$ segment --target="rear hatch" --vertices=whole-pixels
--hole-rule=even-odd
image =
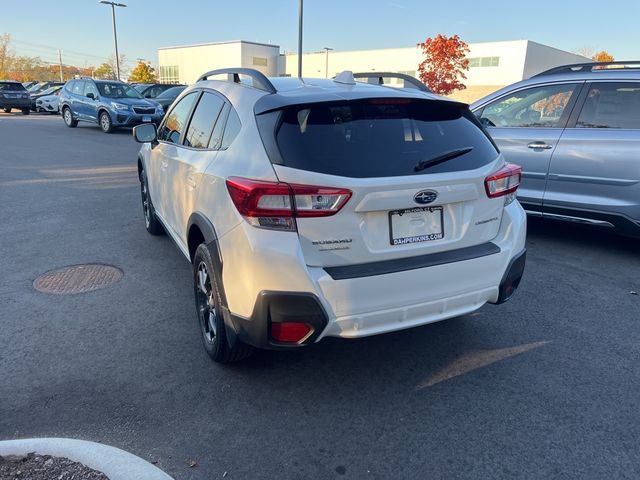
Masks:
[[[504,206],[504,198],[489,198],[485,190],[485,177],[501,167],[503,162],[498,151],[465,105],[445,100],[393,98],[376,98],[345,101],[336,101],[290,106],[258,116],[263,141],[270,131],[276,142],[265,140],[279,181],[291,184],[337,189],[323,191],[312,201],[320,205],[334,203],[327,216],[296,217],[297,228],[306,265],[323,267],[351,265],[417,256],[468,247],[488,242],[497,235]]]

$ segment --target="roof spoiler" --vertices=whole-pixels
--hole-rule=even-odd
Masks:
[[[276,93],[277,90],[269,79],[261,72],[257,70],[249,68],[226,68],[222,69],[218,69],[209,71],[200,76],[196,82],[205,81],[211,76],[226,74],[227,76],[227,81],[243,85],[240,79],[240,75],[245,75],[251,77],[253,83],[252,87],[271,93]]]
[[[428,87],[416,78],[406,74],[391,72],[364,72],[360,73],[354,73],[352,78],[359,79],[357,78],[367,79],[367,83],[371,84],[384,86],[384,78],[395,78],[404,80],[404,88],[414,88],[427,93],[433,93]]]

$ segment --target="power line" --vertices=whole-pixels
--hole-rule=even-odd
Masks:
[[[21,44],[48,50],[55,52],[57,52],[58,48],[53,47],[46,45],[18,40],[11,38],[11,42],[14,43]],[[68,54],[73,54],[73,56],[86,57],[90,57],[105,60],[109,58],[107,57],[101,56],[93,54],[71,50],[63,49],[64,52]]]

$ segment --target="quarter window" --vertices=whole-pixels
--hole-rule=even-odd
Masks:
[[[203,149],[208,147],[209,141],[212,131],[224,104],[224,101],[216,95],[204,92],[197,105],[188,128],[184,143],[185,146]]]
[[[536,87],[516,92],[493,103],[484,108],[480,116],[481,121],[485,126],[507,128],[511,127],[556,128],[561,127],[564,121],[567,106],[578,84],[562,84]]]
[[[229,114],[224,133],[221,149],[225,149],[229,148],[229,147],[240,131],[241,127],[241,123],[239,118],[237,114],[233,108],[232,108]]]
[[[598,83],[591,85],[575,127],[583,128],[640,129],[640,83]]]
[[[192,92],[181,99],[168,114],[160,128],[158,139],[165,142],[178,144],[187,122],[189,114],[198,95],[198,92]]]

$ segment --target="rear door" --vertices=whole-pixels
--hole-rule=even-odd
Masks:
[[[583,103],[573,116],[568,128],[563,133],[551,162],[547,188],[544,199],[544,211],[559,213],[554,207],[582,210],[585,213],[573,212],[575,216],[590,217],[590,212],[605,212],[621,214],[640,220],[640,81],[623,81],[613,82],[599,81],[587,85]]]
[[[85,104],[84,98],[84,91],[86,82],[83,80],[75,80],[71,88],[71,96],[70,102],[72,111],[76,117],[83,120],[87,120],[87,108]]]
[[[86,81],[84,92],[84,105],[86,118],[93,121],[98,122],[97,114],[99,102],[98,100],[99,96],[98,90],[95,84],[91,81]],[[93,94],[93,98],[89,98],[89,94]]]
[[[215,125],[220,121],[220,127],[224,126],[223,118],[219,118],[225,102],[223,98],[210,91],[204,91],[200,97],[192,115],[181,146],[178,150],[175,158],[170,159],[169,165],[168,176],[173,179],[175,196],[171,206],[173,210],[171,216],[175,222],[177,232],[186,245],[186,229],[189,216],[195,211],[195,199],[201,183],[203,173],[207,167],[215,158],[220,145],[221,133],[213,134]],[[222,129],[218,128],[218,132]]]
[[[266,115],[281,115],[276,137],[281,157],[274,166],[278,178],[286,183],[350,190],[351,196],[342,209],[333,216],[295,219],[307,265],[330,266],[365,263],[445,251],[486,243],[497,236],[505,199],[488,199],[484,186],[484,178],[502,165],[499,153],[465,106],[453,102],[434,100],[378,99],[320,103],[285,108],[282,112]],[[312,199],[319,204],[343,200],[328,193]],[[452,158],[424,167],[428,161],[448,155]]]
[[[582,84],[574,83],[547,84],[521,89],[507,94],[474,111],[498,145],[506,160],[522,166],[522,183],[518,191],[518,199],[524,204],[525,208],[537,211],[541,210],[551,157],[563,130]]]

